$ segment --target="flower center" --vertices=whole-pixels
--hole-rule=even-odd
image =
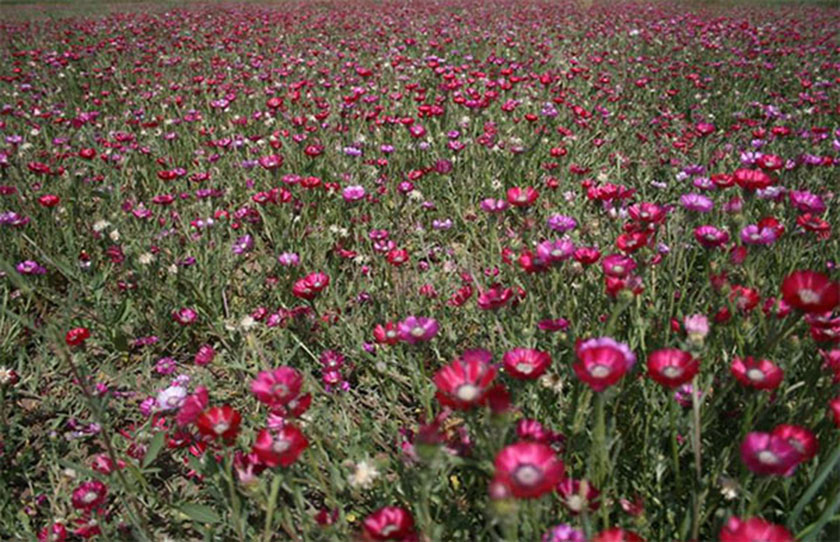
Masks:
[[[287,451],[291,446],[291,444],[288,440],[280,438],[282,439],[275,439],[271,447],[272,451],[276,453],[283,453]]]
[[[272,387],[271,391],[273,395],[278,395],[283,396],[288,395],[289,391],[288,387],[284,384],[280,383],[275,383]]]
[[[679,367],[675,366],[666,366],[662,371],[663,375],[669,378],[677,378],[683,374],[683,369]]]
[[[90,492],[86,492],[83,497],[82,500],[85,504],[90,504],[94,502],[98,497],[98,493],[91,491]]]
[[[416,338],[420,338],[424,336],[425,332],[424,328],[420,327],[414,327],[410,332],[412,336]]]
[[[619,274],[623,273],[625,269],[624,266],[620,265],[615,265],[613,266],[612,267],[612,271],[617,274]]]
[[[757,368],[752,368],[747,371],[746,375],[749,380],[756,382],[760,382],[764,381],[766,377],[765,373],[761,370]]]
[[[220,435],[224,433],[230,428],[230,424],[228,422],[224,421],[219,421],[221,422],[216,423],[213,427],[214,432],[218,435]]]
[[[767,465],[775,465],[779,463],[779,458],[771,451],[767,450],[763,450],[758,454],[757,458],[760,463]]]
[[[810,289],[802,289],[798,294],[801,301],[806,304],[817,304],[820,300],[820,295],[814,291]]]
[[[516,369],[520,372],[524,374],[529,374],[533,371],[534,367],[529,363],[525,362],[521,362],[516,365]]]
[[[463,384],[457,388],[455,394],[457,398],[463,401],[468,402],[472,401],[476,399],[480,393],[480,389],[476,386],[471,384]]]
[[[531,464],[520,465],[514,472],[513,478],[519,485],[526,486],[535,486],[542,478],[542,472],[535,466]]]
[[[382,536],[387,537],[396,532],[400,530],[399,526],[398,526],[394,524],[389,524],[385,526],[380,530]]]
[[[593,366],[589,369],[590,375],[596,378],[603,378],[607,377],[610,373],[610,369],[606,366],[601,364],[597,364]]]
[[[573,511],[578,512],[582,510],[585,503],[585,499],[581,496],[577,494],[573,494],[568,497],[566,501],[567,506]]]

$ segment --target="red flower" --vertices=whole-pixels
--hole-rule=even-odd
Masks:
[[[669,348],[655,351],[649,357],[647,363],[648,371],[651,378],[663,386],[674,388],[678,387],[690,381],[697,373],[699,369],[699,361],[693,358],[689,353],[679,349]]]
[[[793,272],[784,279],[781,287],[783,299],[792,307],[807,313],[820,313],[830,311],[840,302],[840,286],[821,273],[807,270]]]
[[[90,336],[90,332],[87,328],[79,327],[80,328],[75,328],[68,331],[65,337],[65,341],[68,346],[78,346],[84,343]]]
[[[323,290],[328,286],[330,281],[329,276],[321,272],[314,272],[301,279],[297,280],[293,286],[292,292],[295,297],[307,300],[313,300]]]
[[[545,444],[525,441],[513,444],[506,447],[500,451],[495,460],[495,472],[494,481],[509,489],[511,495],[517,498],[535,498],[552,491],[557,484],[564,476],[564,466],[551,447]]]
[[[644,539],[634,532],[625,530],[620,528],[612,528],[600,532],[591,539],[591,542],[644,542]]]
[[[257,456],[263,464],[269,467],[281,466],[286,467],[294,463],[299,456],[308,446],[308,441],[300,430],[295,426],[286,422],[279,431],[272,431],[264,428],[257,436],[253,449]]]
[[[587,348],[577,352],[577,361],[572,367],[579,379],[591,387],[594,391],[599,392],[617,383],[624,375],[628,368],[624,354],[618,349],[609,345],[600,345]]]
[[[829,413],[835,425],[840,429],[840,396],[834,398],[829,401]]]
[[[737,517],[731,517],[721,531],[719,537],[721,542],[747,542],[751,541],[772,542],[794,542],[794,537],[783,527],[766,521],[760,518],[751,518],[744,520]]]
[[[374,337],[377,343],[384,344],[393,345],[398,343],[400,339],[397,327],[393,322],[389,322],[384,325],[377,324],[374,329]]]
[[[552,361],[550,355],[544,352],[528,348],[516,348],[505,353],[502,360],[506,370],[513,378],[523,380],[529,380],[538,378],[546,371]]]
[[[751,311],[760,303],[761,299],[760,294],[754,289],[738,285],[733,285],[730,290],[729,300],[733,303],[738,310],[746,313]]]
[[[802,457],[799,451],[786,439],[780,436],[761,432],[752,432],[747,434],[740,448],[740,452],[742,460],[749,470],[759,475],[779,475],[790,476]]]
[[[363,522],[363,532],[366,540],[375,541],[406,541],[414,537],[414,522],[411,513],[404,508],[395,506],[388,506],[379,509],[367,516]]]
[[[228,405],[220,407],[214,407],[201,413],[198,417],[195,422],[200,434],[215,439],[221,438],[227,443],[231,443],[236,437],[238,433],[241,420],[241,416],[239,412]]]
[[[734,174],[735,181],[739,186],[745,190],[752,191],[766,188],[773,184],[773,179],[766,173],[759,169],[755,170],[742,168],[735,171]]]
[[[742,384],[756,389],[769,390],[775,389],[782,381],[784,374],[783,370],[771,361],[764,359],[757,362],[751,355],[744,358],[734,358],[731,365],[730,369],[734,377]]]
[[[806,428],[799,426],[786,424],[782,424],[774,428],[770,435],[782,437],[787,440],[801,455],[799,462],[808,461],[814,457],[818,450],[818,442],[814,434]]]
[[[73,491],[72,498],[72,503],[73,507],[80,510],[89,511],[102,505],[106,499],[107,493],[107,487],[100,481],[94,480],[87,482],[83,482]]]
[[[510,288],[504,288],[500,283],[495,283],[488,289],[481,292],[480,293],[477,300],[478,307],[483,310],[494,310],[504,306],[510,299],[513,295],[513,290]]]
[[[260,372],[255,380],[251,381],[251,391],[259,401],[273,408],[285,406],[298,396],[301,390],[303,378],[300,372],[291,367],[284,366],[273,370]]]
[[[39,197],[38,201],[41,206],[49,208],[56,206],[60,203],[60,198],[53,194],[46,194]]]
[[[486,353],[482,356],[472,355],[472,353],[465,353],[465,355],[437,371],[432,379],[437,387],[436,397],[442,405],[461,410],[468,410],[480,404],[485,397],[496,374],[496,369],[489,364],[490,354]]]
[[[539,195],[538,191],[532,187],[529,186],[524,188],[514,187],[507,190],[507,201],[512,205],[518,207],[527,207],[531,205],[535,202]]]

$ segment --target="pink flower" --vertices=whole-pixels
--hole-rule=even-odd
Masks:
[[[89,511],[102,505],[106,499],[107,493],[107,487],[100,481],[95,480],[81,483],[73,492],[72,497],[72,503],[73,507],[80,510]]]
[[[197,315],[196,311],[190,308],[183,308],[173,311],[172,316],[173,320],[183,326],[189,325],[195,322]]]
[[[766,521],[760,518],[755,518],[743,519],[736,517],[731,517],[721,531],[719,536],[720,542],[745,542],[750,541],[773,542],[794,542],[794,537],[783,527]]]
[[[516,348],[505,353],[502,361],[506,371],[515,379],[524,380],[530,380],[538,378],[547,370],[552,361],[549,354],[534,349],[526,348]]]
[[[759,475],[792,475],[792,470],[798,463],[802,456],[793,445],[781,436],[759,432],[750,432],[742,443],[740,450],[742,460],[749,470]]]
[[[291,367],[284,366],[273,370],[260,372],[257,377],[251,384],[251,391],[259,401],[273,408],[285,406],[298,396],[301,390],[303,378],[300,372]]]
[[[439,323],[433,318],[409,316],[398,324],[399,335],[401,340],[410,344],[414,344],[431,340],[437,333],[439,329]]]
[[[459,410],[468,410],[480,404],[485,398],[496,375],[496,369],[489,364],[489,353],[481,350],[482,354],[467,352],[461,358],[438,370],[434,375],[433,380],[437,388],[436,397],[441,404]]]
[[[507,446],[500,451],[495,460],[495,471],[494,482],[499,484],[508,489],[513,497],[520,498],[535,498],[547,493],[551,492],[564,475],[564,464],[556,455],[552,448],[544,444],[533,442],[521,442]]]

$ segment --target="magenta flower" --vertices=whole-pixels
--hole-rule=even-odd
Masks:
[[[401,340],[410,344],[414,344],[418,342],[423,342],[431,340],[438,332],[439,328],[438,322],[432,318],[410,316],[398,323],[398,331]]]
[[[711,225],[704,225],[695,228],[694,233],[695,238],[704,248],[717,248],[728,242],[730,238],[728,233]]]
[[[495,214],[500,213],[506,210],[509,206],[509,204],[506,200],[490,198],[487,198],[482,201],[480,205],[482,210],[488,213]]]
[[[29,275],[42,275],[47,273],[46,269],[35,261],[31,260],[26,260],[21,262],[16,265],[16,269],[20,274]]]
[[[747,245],[771,245],[777,238],[776,233],[772,228],[762,227],[752,224],[743,228],[740,233],[740,237],[743,243]]]
[[[752,432],[745,437],[740,449],[742,460],[749,470],[759,475],[782,475],[789,476],[802,457],[801,453],[784,437],[768,433]]]
[[[685,210],[702,213],[707,213],[713,210],[714,205],[713,201],[709,198],[700,194],[691,193],[682,195],[680,199],[681,204]]]
[[[342,196],[345,201],[349,203],[355,202],[360,200],[364,198],[366,194],[364,187],[357,185],[346,186],[342,192]]]
[[[554,264],[559,263],[572,257],[575,247],[571,240],[564,239],[553,241],[544,241],[538,244],[536,250],[538,258],[550,264]]]
[[[196,311],[190,308],[182,308],[172,312],[172,316],[173,320],[183,326],[186,326],[194,323],[197,318],[197,314]]]

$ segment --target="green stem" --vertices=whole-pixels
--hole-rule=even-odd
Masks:
[[[681,481],[681,477],[679,457],[678,430],[677,424],[678,414],[678,405],[675,399],[671,398],[669,402],[670,406],[671,443],[672,455],[672,460],[674,468],[674,473],[676,485],[678,493],[682,494]]]
[[[282,477],[279,473],[275,473],[273,478],[267,505],[263,534],[262,538],[263,542],[270,542],[272,535],[272,530],[273,516],[282,479]]]
[[[692,440],[694,451],[695,475],[693,506],[692,539],[699,540],[700,518],[700,513],[702,504],[700,491],[702,484],[702,452],[700,406],[698,380],[695,375],[692,385],[692,412],[693,436]]]
[[[233,471],[233,450],[229,447],[226,456],[226,473],[225,477],[227,482],[233,511],[233,522],[236,528],[237,535],[240,542],[244,542],[245,540],[241,515],[241,505],[236,490]]]

